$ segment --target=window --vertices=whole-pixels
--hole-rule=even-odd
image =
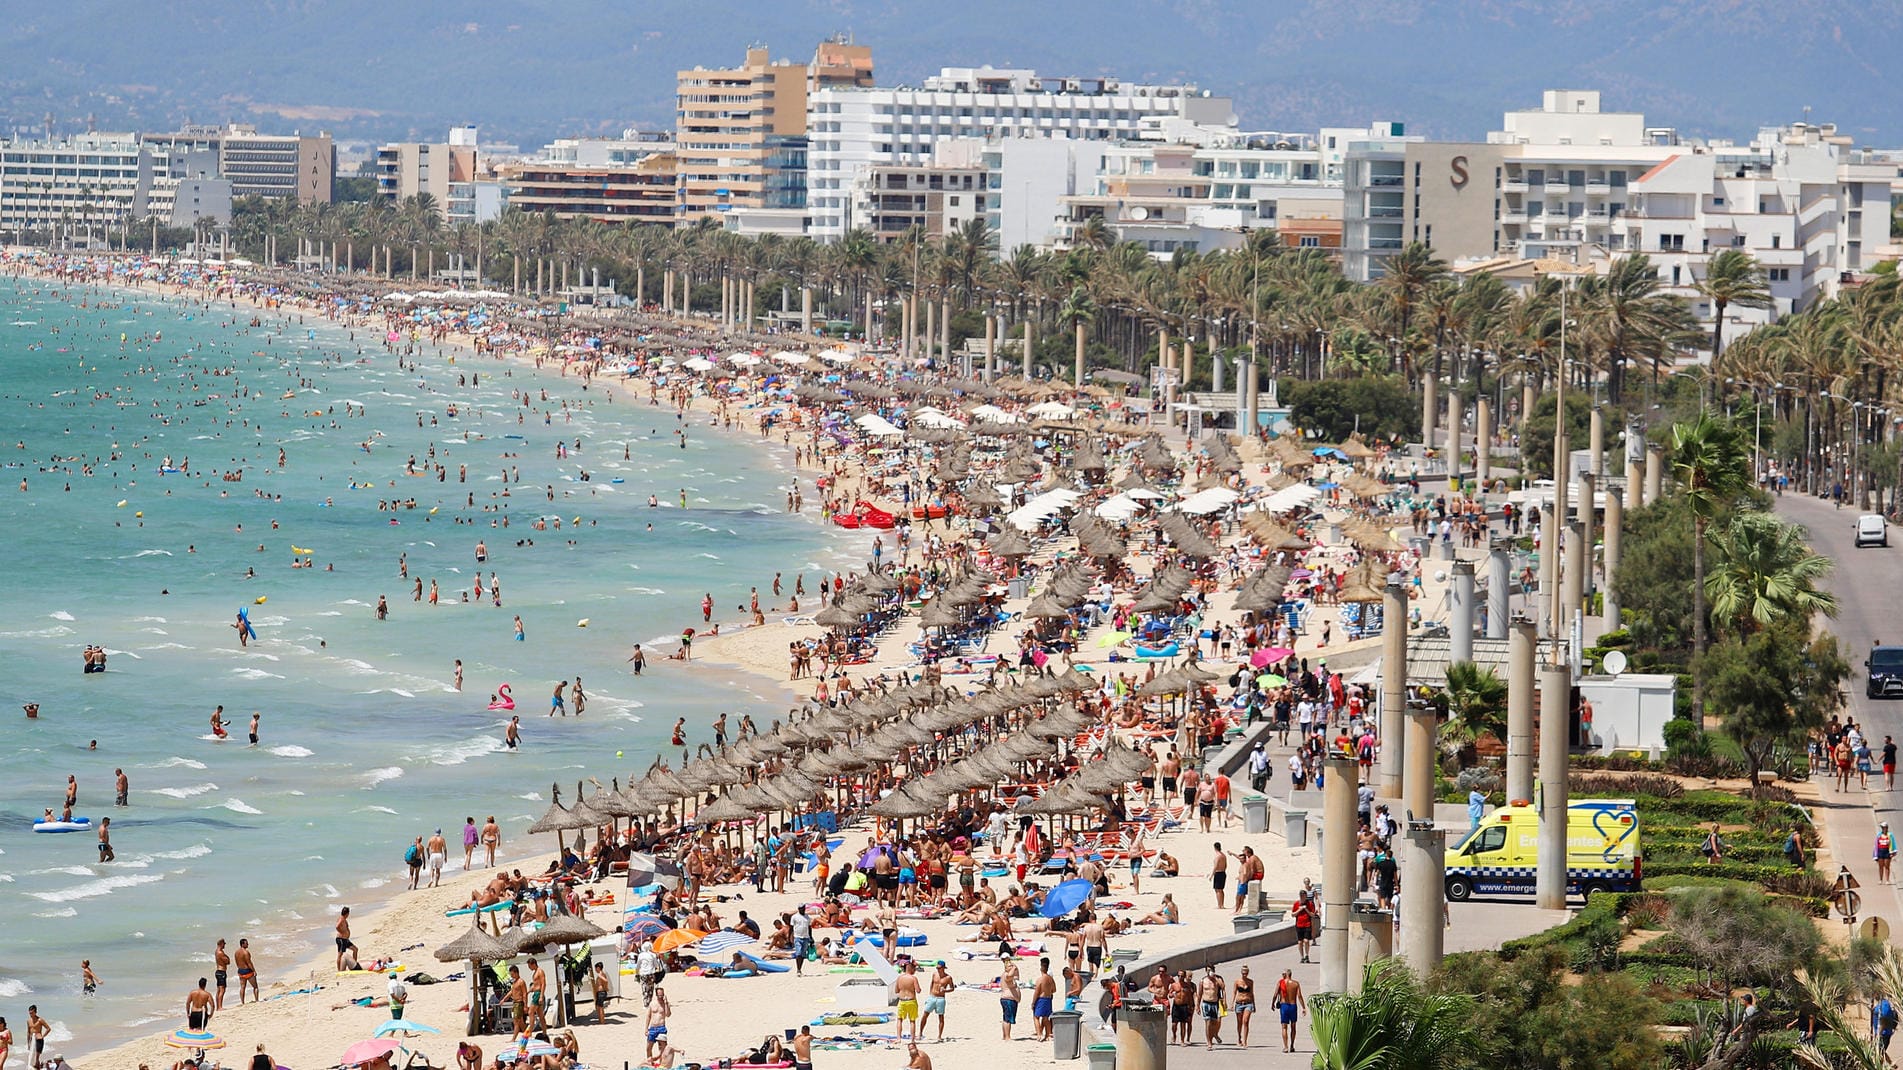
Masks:
[[[1472,838],[1463,853],[1474,854],[1503,850],[1508,832],[1504,826],[1496,825],[1485,828]]]
[[[1768,268],[1767,273],[1769,281],[1776,283],[1787,282],[1790,280],[1790,269],[1784,267]]]
[[[961,202],[961,198],[956,195],[948,196],[948,204],[952,207],[958,207]]]
[[[1299,238],[1298,247],[1305,248],[1320,248],[1320,240],[1318,236],[1310,235],[1304,235]]]

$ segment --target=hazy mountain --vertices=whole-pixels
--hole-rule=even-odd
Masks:
[[[795,0],[770,4],[709,0],[651,0],[643,5],[542,0],[449,3],[438,0],[198,0],[68,0],[9,11],[14,29],[0,40],[0,129],[37,129],[48,112],[60,130],[78,129],[90,113],[99,129],[165,128],[181,122],[252,121],[269,130],[325,128],[343,137],[438,137],[451,122],[478,121],[486,136],[533,145],[559,134],[671,125],[675,69],[737,63],[748,41],[767,41],[776,57],[801,58],[826,34],[848,30],[873,47],[881,84],[915,82],[943,65],[1033,66],[1051,74],[1115,74],[1134,79],[1187,79],[1235,98],[1245,126],[1295,130],[1395,118],[1436,137],[1483,136],[1506,108],[1536,106],[1542,87],[1601,88],[1608,108],[1645,111],[1653,124],[1743,139],[1759,126],[1813,116],[1874,145],[1903,145],[1903,7],[1895,0],[1864,4],[1833,0],[1794,5],[1763,0],[1613,0],[1571,6],[1525,0],[1113,0],[1028,4],[1012,0]]]

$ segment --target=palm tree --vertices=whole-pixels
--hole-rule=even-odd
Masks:
[[[1711,348],[1714,362],[1722,351],[1724,315],[1729,306],[1759,309],[1771,307],[1772,300],[1764,272],[1754,257],[1740,249],[1727,248],[1713,256],[1706,267],[1706,277],[1696,284],[1697,291],[1712,302],[1714,317]]]
[[[1491,668],[1483,669],[1471,661],[1451,663],[1445,671],[1445,684],[1434,697],[1434,702],[1447,717],[1439,732],[1441,745],[1465,764],[1470,764],[1474,746],[1480,737],[1490,734],[1502,742],[1506,740],[1507,727],[1504,715],[1507,701],[1507,686]]]
[[[1832,560],[1815,552],[1806,541],[1806,531],[1766,513],[1741,512],[1711,534],[1715,566],[1704,580],[1714,622],[1730,625],[1739,634],[1748,634],[1785,620],[1808,622],[1814,614],[1835,615],[1839,604],[1832,594],[1816,586],[1833,568]]]
[[[1311,1029],[1318,1050],[1312,1063],[1317,1070],[1453,1070],[1482,1055],[1483,1046],[1474,1015],[1476,998],[1467,994],[1426,994],[1397,960],[1385,959],[1369,964],[1361,991],[1352,995],[1337,993],[1317,995],[1310,1000],[1312,1010]]]
[[[1065,299],[1059,313],[1059,318],[1073,325],[1075,341],[1075,359],[1074,382],[1077,387],[1082,387],[1085,367],[1086,343],[1086,329],[1096,318],[1097,308],[1087,288],[1082,285],[1075,285]]]
[[[1445,262],[1436,257],[1428,246],[1420,242],[1411,242],[1386,262],[1383,276],[1377,285],[1388,293],[1395,319],[1399,361],[1403,375],[1411,381],[1412,366],[1406,350],[1413,317],[1427,291],[1448,276],[1448,268]]]
[[[1684,300],[1661,292],[1658,271],[1645,255],[1632,255],[1615,260],[1606,275],[1589,277],[1579,286],[1581,301],[1575,303],[1582,329],[1572,339],[1602,360],[1607,376],[1608,397],[1616,403],[1623,397],[1624,369],[1628,361],[1643,360],[1652,363],[1654,380],[1675,349],[1697,338],[1696,321]]]
[[[1694,716],[1703,716],[1702,672],[1698,668],[1707,644],[1706,571],[1706,545],[1710,524],[1751,485],[1746,458],[1750,455],[1741,433],[1727,420],[1701,412],[1696,420],[1672,427],[1671,465],[1677,481],[1681,483],[1693,515],[1694,533],[1693,545]]]

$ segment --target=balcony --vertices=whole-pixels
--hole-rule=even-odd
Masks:
[[[1368,184],[1373,187],[1396,188],[1404,185],[1404,176],[1396,174],[1392,175],[1386,174],[1370,175]]]
[[[1507,179],[1502,182],[1501,188],[1504,193],[1513,194],[1523,194],[1529,191],[1528,184],[1522,179]]]
[[[1609,196],[1612,188],[1609,183],[1603,180],[1589,179],[1584,188],[1587,196]]]
[[[1523,212],[1509,211],[1502,214],[1500,221],[1506,225],[1525,225],[1528,221],[1528,216]]]
[[[1559,179],[1549,178],[1545,181],[1543,188],[1545,195],[1568,195],[1572,189],[1563,178]]]
[[[1397,206],[1370,206],[1367,211],[1367,218],[1382,219],[1400,219],[1404,217],[1404,208]]]
[[[1391,250],[1398,250],[1404,247],[1404,241],[1399,238],[1370,238],[1367,243],[1367,249],[1372,250],[1384,251]]]

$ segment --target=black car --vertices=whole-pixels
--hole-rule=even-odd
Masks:
[[[1903,697],[1903,646],[1876,645],[1872,647],[1865,663],[1867,680],[1866,695],[1871,698]]]

